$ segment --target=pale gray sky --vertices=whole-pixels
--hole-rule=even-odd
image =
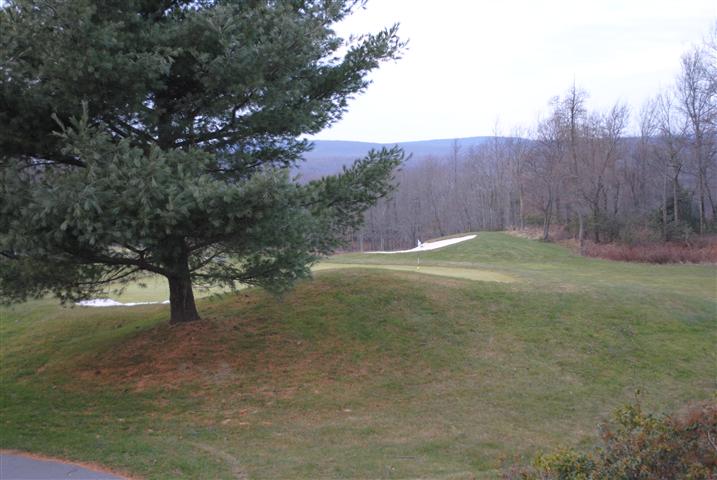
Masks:
[[[533,126],[553,96],[563,93],[573,82],[590,92],[590,108],[605,109],[618,100],[626,101],[635,112],[645,100],[673,82],[683,52],[702,39],[717,21],[717,0],[441,0],[369,0],[366,10],[360,10],[336,28],[341,35],[370,32],[399,21],[401,25],[401,37],[409,40],[409,48],[399,62],[384,64],[372,76],[373,83],[366,92],[352,101],[343,120],[317,135],[316,139],[351,140],[386,142],[491,135],[497,122],[505,135],[516,125]]]

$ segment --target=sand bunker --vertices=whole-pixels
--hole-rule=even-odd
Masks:
[[[444,247],[458,243],[474,239],[477,235],[474,234],[461,237],[451,238],[449,239],[423,243],[413,249],[394,251],[378,251],[364,252],[368,254],[382,254],[405,253],[409,253],[426,251],[438,249]]]
[[[94,299],[77,302],[76,305],[86,307],[104,307],[133,306],[155,304],[169,304],[169,300],[164,301],[148,302],[136,302],[124,303],[115,301],[110,299],[105,298],[103,299]]]

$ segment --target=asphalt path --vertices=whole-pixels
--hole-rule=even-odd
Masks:
[[[49,460],[42,460],[27,456],[12,454],[0,453],[0,480],[62,480],[66,479],[81,480],[124,480],[123,478],[114,475],[73,464]]]

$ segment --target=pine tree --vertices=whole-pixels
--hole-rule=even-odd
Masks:
[[[339,37],[331,27],[364,4],[349,0],[48,0],[14,0],[0,8],[0,295],[6,301],[18,301],[51,293],[68,302],[93,297],[109,283],[134,281],[148,273],[166,276],[170,285],[171,323],[199,320],[191,285],[196,284],[235,286],[243,283],[280,291],[310,273],[311,262],[337,248],[345,231],[359,224],[365,209],[392,190],[393,172],[404,156],[398,148],[373,152],[338,175],[301,183],[290,172],[312,145],[302,137],[318,132],[342,117],[350,98],[368,87],[367,75],[384,61],[398,58],[403,47],[395,26],[348,41]]]

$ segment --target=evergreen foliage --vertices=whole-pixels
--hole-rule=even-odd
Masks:
[[[372,152],[339,175],[303,184],[288,172],[312,146],[300,136],[316,133],[341,117],[350,98],[368,87],[367,74],[384,61],[398,58],[404,44],[397,38],[397,26],[347,41],[337,36],[331,27],[363,3],[349,0],[266,1],[244,0],[88,0],[54,1],[15,0],[0,7],[0,171],[0,286],[2,299],[13,301],[51,293],[70,302],[95,295],[106,283],[134,280],[149,271],[169,278],[172,322],[198,320],[191,283],[234,285],[244,283],[281,291],[309,273],[309,264],[338,246],[346,229],[360,224],[364,210],[392,190],[393,172],[404,156],[398,148]]]

